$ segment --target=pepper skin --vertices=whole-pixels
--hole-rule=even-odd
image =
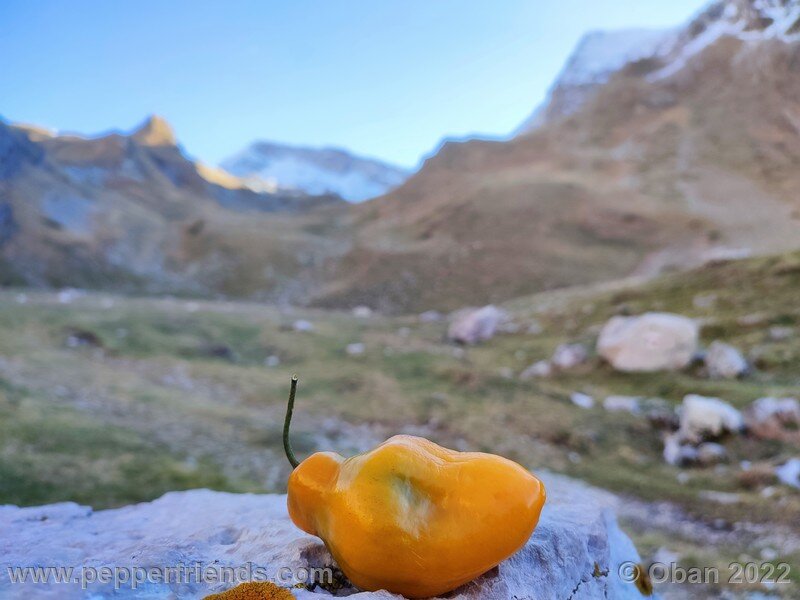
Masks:
[[[288,481],[288,509],[292,520],[301,529],[322,539],[344,573],[358,588],[371,591],[383,589],[412,598],[429,597],[449,591],[483,574],[523,546],[535,528],[545,500],[545,488],[539,480],[518,464],[495,455],[451,451],[423,438],[398,434],[369,452],[346,459],[332,452],[317,452],[297,466]]]

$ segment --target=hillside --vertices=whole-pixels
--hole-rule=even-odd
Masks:
[[[545,289],[693,266],[714,258],[775,252],[800,246],[800,201],[795,191],[800,184],[800,43],[798,3],[715,2],[674,35],[673,45],[651,57],[629,63],[604,78],[574,112],[557,110],[536,129],[508,142],[472,141],[446,144],[415,176],[394,192],[357,208],[358,225],[354,247],[334,268],[335,276],[318,301],[324,305],[364,303],[392,310],[422,310],[501,300]]]
[[[317,263],[337,251],[341,243],[336,234],[345,203],[333,196],[312,196],[296,192],[268,193],[254,190],[234,176],[192,161],[183,153],[166,121],[152,116],[131,134],[111,133],[96,137],[58,135],[39,129],[0,122],[0,282],[8,284],[103,287],[145,291],[244,295],[275,299],[300,295]]]

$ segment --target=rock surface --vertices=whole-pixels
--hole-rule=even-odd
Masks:
[[[77,578],[80,566],[161,568],[165,566],[239,567],[249,562],[263,569],[267,578],[289,585],[288,572],[303,575],[303,568],[329,566],[333,561],[321,541],[296,529],[287,517],[285,496],[223,493],[203,490],[170,493],[152,502],[95,512],[88,507],[65,503],[29,508],[0,506],[0,597],[11,600],[50,598],[58,600],[116,598],[170,598],[195,599],[233,586],[227,583],[190,581],[163,583],[141,583],[135,591],[127,582],[114,591],[113,584],[91,583],[83,590],[79,584],[10,584],[6,567],[45,566],[75,567]],[[530,598],[545,600],[633,599],[641,597],[635,586],[621,580],[617,573],[623,561],[640,561],[635,548],[618,526],[612,513],[617,498],[607,493],[559,476],[544,475],[549,497],[536,532],[519,552],[473,582],[448,595],[451,600]],[[359,600],[387,600],[401,598],[385,592],[351,592]],[[292,590],[299,600],[330,597],[325,591]]]
[[[448,337],[451,341],[471,345],[491,339],[495,334],[500,326],[507,318],[507,314],[493,305],[488,305],[477,309],[468,309],[456,312],[448,330]]]
[[[628,372],[647,372],[663,370],[678,370],[687,366],[696,352],[699,332],[698,325],[691,319],[678,315],[667,313],[646,313],[640,316],[628,317],[615,316],[611,318],[602,329],[597,344],[598,353],[612,365],[616,370]]]

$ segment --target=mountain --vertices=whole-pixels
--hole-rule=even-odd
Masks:
[[[800,32],[800,6],[793,0],[730,0],[713,2],[697,14],[686,27],[658,30],[638,29],[590,32],[583,37],[549,91],[545,102],[518,128],[517,133],[526,133],[548,121],[568,116],[578,110],[601,85],[607,83],[612,74],[637,61],[651,60],[662,64],[662,68],[649,75],[650,79],[668,77],[683,68],[689,58],[699,53],[722,37],[733,37],[746,41],[777,39],[788,42],[796,41]]]
[[[220,163],[225,170],[246,180],[256,189],[265,186],[269,189],[297,190],[310,194],[336,194],[352,202],[358,202],[382,195],[405,181],[410,174],[407,170],[373,159],[356,156],[344,150],[335,148],[313,148],[292,146],[260,141],[254,143],[239,153]]]
[[[587,33],[580,41],[550,89],[543,105],[537,107],[528,119],[517,129],[517,133],[526,133],[536,128],[544,122],[569,115],[578,110],[598,87],[607,82],[613,74],[629,63],[656,55],[661,50],[670,47],[676,36],[676,30],[627,29],[620,31],[595,31]]]
[[[615,59],[618,71],[602,73],[596,86],[573,110],[547,106],[540,126],[507,142],[472,141],[447,144],[396,191],[356,208],[358,226],[352,248],[333,266],[334,274],[317,302],[326,305],[367,304],[391,310],[419,310],[491,302],[545,289],[685,268],[720,258],[777,252],[800,246],[800,2],[730,0],[713,3],[672,34],[672,42],[630,62]],[[560,103],[555,89],[551,102]],[[568,64],[586,64],[576,58]]]
[[[308,273],[337,246],[337,218],[346,204],[334,196],[312,196],[296,192],[269,193],[253,190],[236,177],[190,160],[180,148],[168,122],[153,116],[130,134],[111,133],[95,137],[55,134],[42,129],[0,121],[0,282],[33,285],[111,286],[150,291],[170,291],[206,294],[227,293],[275,298],[305,285],[302,273]]]

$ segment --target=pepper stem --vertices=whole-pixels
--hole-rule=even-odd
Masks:
[[[292,449],[289,437],[289,432],[292,416],[298,380],[297,374],[293,374],[291,380],[291,385],[287,408],[283,431],[283,445],[288,460],[292,466],[293,469],[300,465]]]

